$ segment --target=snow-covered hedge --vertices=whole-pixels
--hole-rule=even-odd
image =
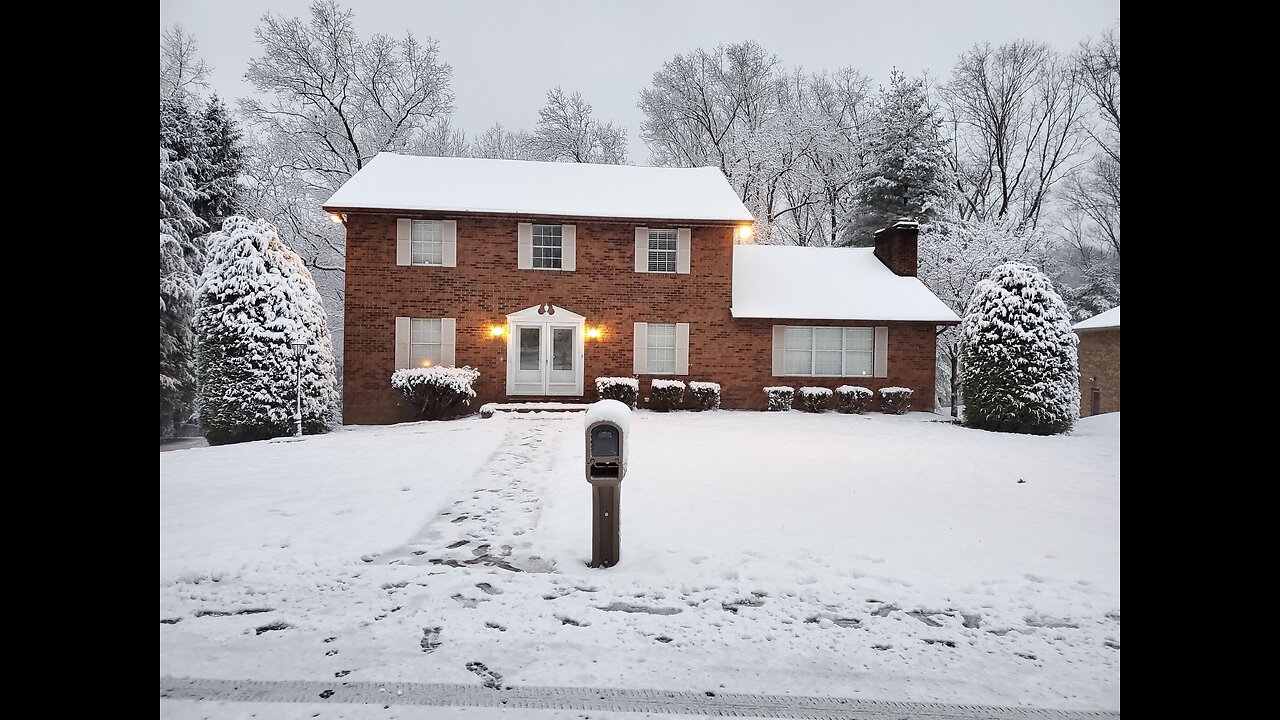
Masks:
[[[798,392],[802,408],[808,412],[819,413],[822,411],[832,395],[832,390],[824,387],[801,387]]]
[[[835,393],[837,398],[839,412],[847,414],[856,413],[860,414],[865,412],[869,407],[874,394],[870,389],[859,386],[842,385],[836,389]]]
[[[446,416],[469,404],[476,395],[472,385],[480,375],[479,371],[467,366],[460,367],[435,366],[427,368],[409,368],[395,371],[391,377],[391,385],[401,392],[412,409],[415,419],[436,420]]]
[[[903,414],[910,408],[910,401],[913,391],[907,387],[884,387],[879,391],[881,398],[881,410],[886,413],[897,414]]]
[[[595,382],[599,399],[613,399],[622,402],[632,409],[636,408],[639,390],[639,382],[637,378],[631,377],[596,377]]]
[[[768,398],[768,403],[767,410],[772,411],[791,411],[794,394],[794,388],[787,386],[770,386],[762,388]]]
[[[964,342],[962,355],[964,416],[966,425],[989,430],[1047,435],[1069,430],[1078,418],[1080,399],[1077,342],[1068,310],[1046,275],[1028,264],[1007,263],[997,266],[988,277],[976,285],[960,327]]]
[[[659,412],[666,412],[679,407],[682,403],[686,386],[684,382],[676,380],[654,379],[651,383],[649,403],[649,408]]]
[[[688,384],[693,401],[693,410],[697,411],[718,409],[720,405],[721,386],[714,382],[692,381]]]

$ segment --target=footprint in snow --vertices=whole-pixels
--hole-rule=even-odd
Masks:
[[[492,670],[488,669],[486,665],[480,662],[470,662],[465,665],[467,670],[479,676],[483,681],[483,685],[491,689],[501,690],[502,675]]]
[[[424,653],[429,653],[433,652],[441,646],[442,642],[440,638],[442,631],[442,627],[436,626],[437,627],[424,628],[423,637],[420,643]]]
[[[476,584],[476,587],[488,595],[499,595],[504,594],[502,590],[495,588],[488,582],[483,582]]]

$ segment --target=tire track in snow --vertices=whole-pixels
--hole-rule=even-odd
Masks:
[[[160,677],[160,699],[245,702],[308,703],[326,701],[331,703],[452,707],[496,707],[514,709],[553,709],[770,718],[889,720],[1086,720],[1119,719],[1120,712],[1082,711],[922,702],[863,700],[851,698],[574,687],[514,687],[503,689],[471,684],[222,680]]]

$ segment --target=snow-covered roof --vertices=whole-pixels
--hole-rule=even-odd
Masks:
[[[1080,322],[1072,327],[1076,330],[1089,330],[1120,327],[1120,307],[1118,306],[1093,317]]]
[[[942,323],[958,323],[959,317],[916,278],[897,276],[875,257],[873,248],[816,248],[808,247],[739,245],[734,248],[732,313],[733,317],[750,318],[914,321]]]
[[[679,168],[415,156],[382,152],[369,162],[324,203],[326,210],[368,209],[549,215],[571,217],[594,217],[752,222],[753,218],[717,167]]]

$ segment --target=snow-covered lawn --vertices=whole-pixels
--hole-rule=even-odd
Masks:
[[[1084,419],[1070,436],[1036,437],[971,431],[922,412],[903,416],[727,412],[653,414],[642,410],[632,418],[629,474],[622,484],[622,563],[606,570],[585,567],[590,555],[590,490],[583,476],[583,415],[560,413],[339,430],[327,436],[170,452],[161,454],[161,675],[215,678],[482,682],[466,664],[480,662],[509,685],[594,686],[803,694],[1118,710],[1120,705],[1120,415]]]

